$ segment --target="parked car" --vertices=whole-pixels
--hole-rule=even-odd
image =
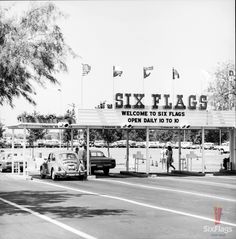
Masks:
[[[191,149],[192,143],[193,142],[184,141],[182,142],[181,143],[181,148],[186,149]]]
[[[70,150],[65,150],[67,151],[56,151],[49,153],[48,158],[44,160],[46,161],[40,166],[40,172],[41,178],[45,178],[47,176],[51,177],[53,181],[54,180],[61,178],[74,177],[78,177],[82,179],[86,179],[86,172],[85,167],[82,161],[81,161],[76,153]]]
[[[98,150],[90,150],[90,162],[91,170],[92,174],[93,174],[95,170],[103,170],[104,174],[107,175],[109,174],[109,170],[116,167],[116,160],[112,158],[108,157],[106,157],[102,151]],[[82,157],[85,165],[87,164],[86,159]],[[83,155],[87,153],[85,152],[83,152]]]
[[[222,145],[217,146],[217,148],[220,152],[220,153],[224,154],[222,153],[230,153],[229,144],[229,142],[225,142],[225,143],[220,144]]]
[[[40,147],[45,147],[46,145],[45,144],[45,140],[43,139],[38,139],[37,142],[37,147],[42,148]]]
[[[192,149],[199,149],[200,147],[200,145],[198,144],[193,144],[189,147]]]
[[[60,144],[58,140],[54,139],[56,140],[51,139],[53,140],[46,140],[45,142],[45,146],[51,148],[55,147],[59,147]]]
[[[116,141],[117,147],[121,148],[125,148],[127,143],[127,141],[125,140],[118,140],[120,141]]]
[[[149,148],[158,148],[159,146],[159,142],[157,141],[150,141],[149,144]]]
[[[116,141],[116,145],[118,145],[116,147],[122,148],[126,148],[127,144],[127,140],[125,139],[126,140],[122,140]],[[136,143],[135,141],[129,140],[129,146],[131,147],[135,147]]]
[[[101,147],[99,148],[104,147],[105,147],[106,143],[104,140],[95,140],[94,143],[95,148],[96,147]]]
[[[116,148],[117,146],[117,142],[112,142],[112,144],[111,142],[109,146],[112,148]]]
[[[204,144],[204,149],[209,150],[214,149],[215,146],[214,143],[207,142],[205,143]]]
[[[145,148],[146,146],[146,142],[142,141],[138,142],[136,142],[136,147],[139,148]]]

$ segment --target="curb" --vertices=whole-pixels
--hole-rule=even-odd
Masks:
[[[173,170],[175,171],[173,171],[170,173],[175,175],[175,176],[179,175],[190,176],[205,176],[205,173],[199,172],[185,171]]]
[[[139,172],[131,171],[120,171],[120,174],[123,175],[134,177],[138,177],[145,178],[143,177],[147,178],[148,176],[148,174]]]
[[[236,170],[221,170],[218,172],[214,172],[213,175],[216,176],[236,176]]]

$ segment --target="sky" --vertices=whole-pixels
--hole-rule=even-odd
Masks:
[[[153,93],[168,94],[183,94],[185,98],[191,94],[199,95],[206,93],[207,86],[212,79],[211,74],[219,63],[230,61],[235,63],[235,0],[165,0],[147,1],[143,0],[135,1],[56,1],[55,3],[63,12],[67,14],[67,18],[59,22],[67,42],[80,57],[67,60],[69,73],[58,74],[57,77],[61,85],[47,84],[44,89],[37,85],[35,99],[37,103],[36,108],[21,98],[15,100],[13,109],[8,105],[0,106],[0,121],[6,125],[17,124],[17,116],[25,111],[31,113],[35,110],[40,113],[45,114],[49,113],[62,114],[74,104],[77,108],[91,109],[103,101],[112,103],[114,93],[145,93],[148,99]],[[0,2],[0,6],[14,5],[14,11],[18,14],[28,8],[30,2]],[[82,79],[82,62],[91,65],[91,72]],[[123,72],[122,76],[113,79],[112,74],[113,66],[119,66]],[[153,66],[154,69],[149,77],[143,80],[143,67]],[[172,81],[172,67],[178,70],[180,78]],[[145,105],[152,104],[147,99]],[[81,96],[81,85],[83,98]]]

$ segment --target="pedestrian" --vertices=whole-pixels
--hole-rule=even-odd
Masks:
[[[175,168],[172,164],[174,160],[173,159],[173,154],[172,147],[170,146],[168,146],[166,151],[167,161],[167,173],[169,173],[169,167],[172,167],[175,171]]]
[[[84,151],[83,149],[82,159],[85,165],[86,165],[87,161],[87,147],[88,146],[84,145]]]

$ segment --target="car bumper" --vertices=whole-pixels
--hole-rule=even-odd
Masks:
[[[63,177],[61,178],[70,177],[77,177],[82,176],[86,174],[86,171],[82,171],[84,172],[57,172],[54,174],[58,177]]]
[[[116,165],[111,164],[107,164],[101,165],[91,164],[91,168],[95,169],[99,169],[110,168],[111,169],[116,167]]]

